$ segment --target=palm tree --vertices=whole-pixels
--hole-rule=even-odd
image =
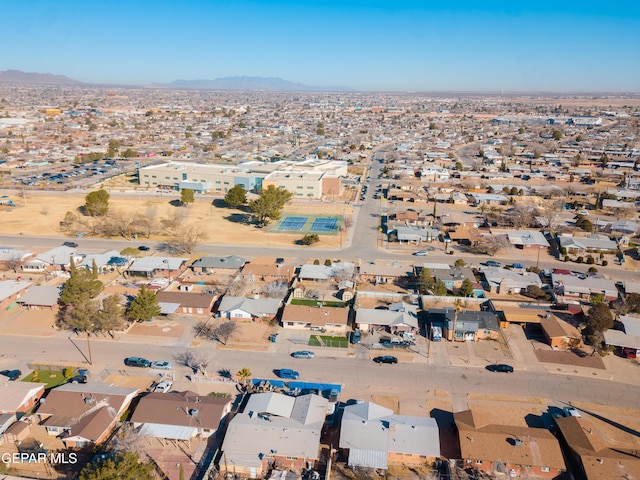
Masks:
[[[455,341],[455,334],[457,326],[457,321],[458,315],[462,310],[462,304],[461,299],[457,298],[454,303],[454,315],[453,330],[453,334],[452,341]]]
[[[239,379],[241,381],[239,382],[244,384],[246,381],[252,374],[250,369],[245,367],[245,368],[240,369],[236,374],[236,375]]]

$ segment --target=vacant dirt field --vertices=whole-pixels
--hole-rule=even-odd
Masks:
[[[206,231],[206,243],[221,244],[255,244],[281,246],[290,245],[302,237],[302,234],[270,233],[267,228],[259,229],[251,224],[246,223],[248,216],[246,212],[221,206],[221,199],[208,196],[197,196],[195,202],[187,207],[171,205],[177,196],[115,193],[110,196],[110,213],[122,213],[129,217],[139,214],[144,214],[150,207],[156,209],[158,222],[178,212],[186,216],[185,225],[197,224]],[[78,209],[84,204],[85,193],[55,192],[25,192],[25,199],[19,194],[10,195],[18,207],[0,209],[0,222],[4,234],[43,235],[61,235],[60,222],[68,211],[79,213]],[[287,205],[282,215],[309,214],[320,215],[329,214],[352,216],[351,207],[336,203],[326,202],[300,203],[294,201]],[[340,235],[320,235],[320,242],[315,245],[321,248],[337,248],[340,243]],[[166,236],[154,235],[151,240],[165,240]]]

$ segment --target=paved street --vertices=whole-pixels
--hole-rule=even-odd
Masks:
[[[417,355],[413,362],[401,362],[396,365],[378,365],[365,358],[348,358],[346,349],[318,349],[318,355],[312,360],[292,359],[288,353],[301,347],[285,340],[270,346],[271,352],[222,349],[217,349],[213,343],[205,343],[196,350],[210,359],[209,373],[225,369],[233,373],[244,367],[250,368],[255,378],[274,378],[274,369],[293,368],[301,373],[301,380],[342,383],[346,397],[362,397],[373,394],[400,395],[405,403],[409,402],[421,403],[436,390],[448,391],[453,398],[464,398],[469,393],[500,395],[542,397],[561,402],[583,402],[630,408],[640,408],[640,384],[634,374],[630,379],[627,372],[579,371],[573,368],[551,373],[556,366],[532,366],[529,358],[514,358],[515,373],[510,375],[489,372],[484,369],[486,361],[482,359],[448,359],[446,353],[437,350],[446,344],[435,345],[432,362],[423,355]],[[124,367],[122,360],[128,356],[142,356],[152,361],[161,359],[173,361],[174,356],[187,348],[187,342],[180,338],[153,337],[142,343],[134,336],[125,335],[117,340],[95,338],[90,342],[94,364],[90,368],[92,378],[98,378],[106,373],[126,373],[133,375],[151,376],[157,373],[149,370]],[[4,336],[0,368],[19,368],[26,370],[30,360],[47,365],[86,364],[87,343],[85,338],[60,332],[48,338],[23,336]],[[185,376],[191,372],[185,367],[177,367],[175,381],[183,381],[185,389],[189,387]]]

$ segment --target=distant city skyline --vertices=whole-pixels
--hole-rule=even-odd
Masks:
[[[541,0],[536,2],[400,0],[396,1],[364,0],[297,0],[249,1],[187,0],[180,2],[139,0],[131,2],[116,0],[97,3],[72,0],[14,2],[3,6],[3,31],[5,39],[0,68],[63,75],[88,83],[141,85],[234,76],[278,77],[293,82],[322,87],[344,86],[363,91],[459,91],[640,92],[640,2],[574,2]]]

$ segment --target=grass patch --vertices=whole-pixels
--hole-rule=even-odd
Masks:
[[[303,299],[292,299],[290,303],[293,305],[302,305],[306,306],[317,307],[319,300]],[[335,307],[342,308],[347,306],[346,302],[323,301],[321,306],[330,307]]]
[[[62,371],[39,370],[35,370],[29,374],[22,379],[23,382],[33,382],[34,375],[37,373],[38,381],[36,382],[45,384],[45,390],[53,388],[63,384],[67,382],[67,379],[64,375]]]
[[[323,335],[312,335],[309,339],[308,346],[321,346],[341,348],[348,348],[348,340],[346,337],[342,337]]]

